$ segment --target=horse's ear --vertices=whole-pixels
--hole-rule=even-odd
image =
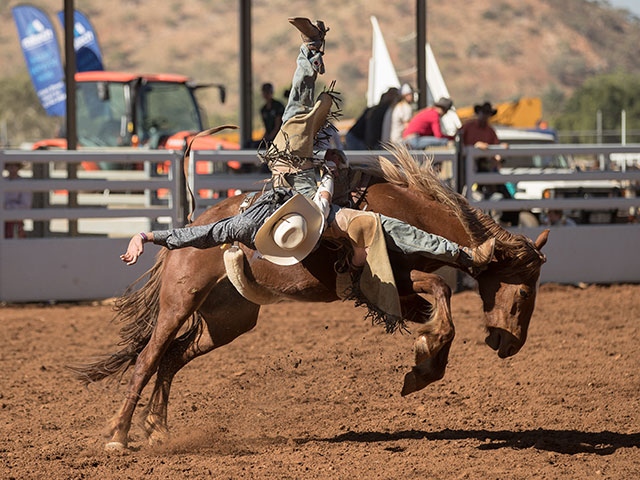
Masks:
[[[548,237],[550,231],[549,229],[545,229],[538,237],[535,242],[535,245],[538,250],[541,250],[543,246],[547,243]]]

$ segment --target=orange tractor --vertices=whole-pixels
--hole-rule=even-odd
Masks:
[[[221,104],[225,101],[226,92],[223,85],[213,84],[195,84],[188,77],[174,74],[139,74],[105,71],[92,71],[75,73],[76,87],[77,136],[79,148],[107,149],[125,147],[134,148],[182,150],[195,134],[205,129],[205,112],[198,102],[194,91],[202,88],[215,87],[219,89]],[[218,138],[208,136],[196,138],[192,146],[192,150],[217,150],[222,149],[239,150],[239,144]],[[67,149],[66,137],[40,140],[32,145],[34,150],[57,148]],[[98,163],[84,161],[81,166],[86,170],[95,170],[117,168],[116,164]],[[203,174],[212,173],[213,165],[208,162],[197,162],[196,172]],[[155,164],[153,174],[167,174],[170,168],[170,162]],[[226,167],[232,170],[240,170],[241,164],[236,161],[228,161]],[[218,196],[217,192],[202,191],[203,196]],[[160,197],[166,196],[164,189],[157,191]],[[228,195],[236,194],[233,189]]]
[[[194,91],[207,87],[219,88],[221,102],[225,101],[225,90],[223,85],[195,84],[186,76],[171,74],[152,75],[102,71],[76,73],[77,134],[79,147],[84,148],[109,148],[124,147],[180,150],[198,132],[206,128],[203,121],[204,111],[197,101]],[[238,144],[212,137],[200,137],[194,141],[193,150],[240,149]],[[33,145],[33,149],[66,148],[66,138],[55,138],[39,141]],[[95,169],[100,168],[85,161],[84,169]],[[232,169],[240,167],[229,162]]]

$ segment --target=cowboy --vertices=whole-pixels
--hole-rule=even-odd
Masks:
[[[459,133],[461,141],[463,147],[472,146],[479,149],[487,150],[490,145],[499,145],[504,148],[508,148],[508,144],[500,142],[496,133],[490,123],[490,118],[497,114],[497,110],[492,106],[490,102],[486,101],[482,104],[474,105],[475,118],[468,121],[460,128]],[[477,185],[485,198],[514,198],[506,185],[499,184],[497,185]],[[501,155],[497,154],[490,157],[480,157],[476,159],[477,163],[476,167],[478,172],[498,172],[502,163],[502,159]],[[517,225],[519,220],[519,212],[513,212],[505,211],[501,213],[500,221],[505,224],[512,225]]]
[[[430,107],[424,109],[418,112],[410,121],[403,133],[403,140],[408,147],[412,149],[423,149],[432,146],[439,146],[446,145],[450,140],[454,140],[454,137],[443,133],[440,124],[441,118],[452,108],[453,104],[452,100],[448,98],[442,97]]]
[[[375,229],[381,226],[389,247],[404,253],[417,253],[447,259],[450,263],[468,267],[484,266],[492,259],[495,240],[490,240],[472,250],[464,248],[442,237],[424,232],[397,219],[332,205],[334,174],[341,165],[346,167],[346,159],[342,153],[331,149],[326,151],[324,158],[314,157],[314,150],[319,150],[327,135],[322,133],[330,128],[331,108],[337,101],[331,89],[324,92],[314,102],[314,91],[317,75],[324,73],[323,48],[327,29],[321,21],[314,23],[305,18],[295,17],[288,20],[301,32],[303,41],[301,46],[288,103],[283,116],[284,124],[262,157],[271,170],[273,189],[267,191],[242,213],[208,225],[194,226],[164,231],[144,232],[133,236],[126,253],[120,258],[129,265],[134,264],[142,253],[144,242],[152,242],[171,249],[187,247],[206,248],[238,241],[259,252],[271,262],[281,265],[292,265],[302,260],[312,251],[326,226],[332,226],[329,234],[345,236],[350,240],[354,250],[352,266],[361,269],[367,258],[367,253],[376,235]]]
[[[497,114],[497,110],[493,108],[490,102],[486,102],[474,106],[475,118],[468,121],[460,128],[459,133],[463,146],[473,146],[477,148],[485,150],[491,145],[496,145],[500,144],[497,134],[489,122],[490,118]],[[482,165],[478,164],[478,171],[482,171],[486,172],[495,170],[499,167],[501,160],[500,154],[493,157],[494,164],[490,166],[486,164],[487,159],[483,159]],[[507,149],[507,144],[503,142],[502,146]]]

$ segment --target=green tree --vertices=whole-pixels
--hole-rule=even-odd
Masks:
[[[47,116],[39,101],[28,75],[0,78],[0,123],[6,123],[7,127],[9,144],[12,147],[17,147],[23,142],[31,142],[54,136],[58,127],[63,120],[58,117],[51,117]]]
[[[583,83],[564,104],[559,114],[552,119],[552,125],[560,132],[574,132],[570,135],[564,137],[564,141],[582,143],[596,143],[596,118],[598,109],[602,112],[602,128],[606,131],[618,131],[605,137],[604,141],[608,143],[620,143],[621,111],[626,110],[627,126],[627,132],[636,132],[640,127],[640,77],[620,71],[615,73],[598,75],[590,78]],[[639,135],[632,136],[628,134],[627,139],[631,141],[640,139]]]

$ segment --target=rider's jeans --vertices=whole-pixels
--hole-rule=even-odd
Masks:
[[[282,122],[286,123],[289,119],[298,114],[310,112],[315,102],[314,94],[315,90],[315,83],[317,76],[317,72],[313,69],[309,60],[308,61],[309,51],[305,44],[300,47],[300,52],[297,58],[297,66],[292,81],[292,85],[287,105],[284,112]]]
[[[381,224],[385,234],[385,238],[388,248],[404,254],[411,254],[416,253],[424,256],[454,262],[458,259],[460,251],[459,245],[446,239],[438,235],[428,233],[400,220],[382,215],[380,215]]]

